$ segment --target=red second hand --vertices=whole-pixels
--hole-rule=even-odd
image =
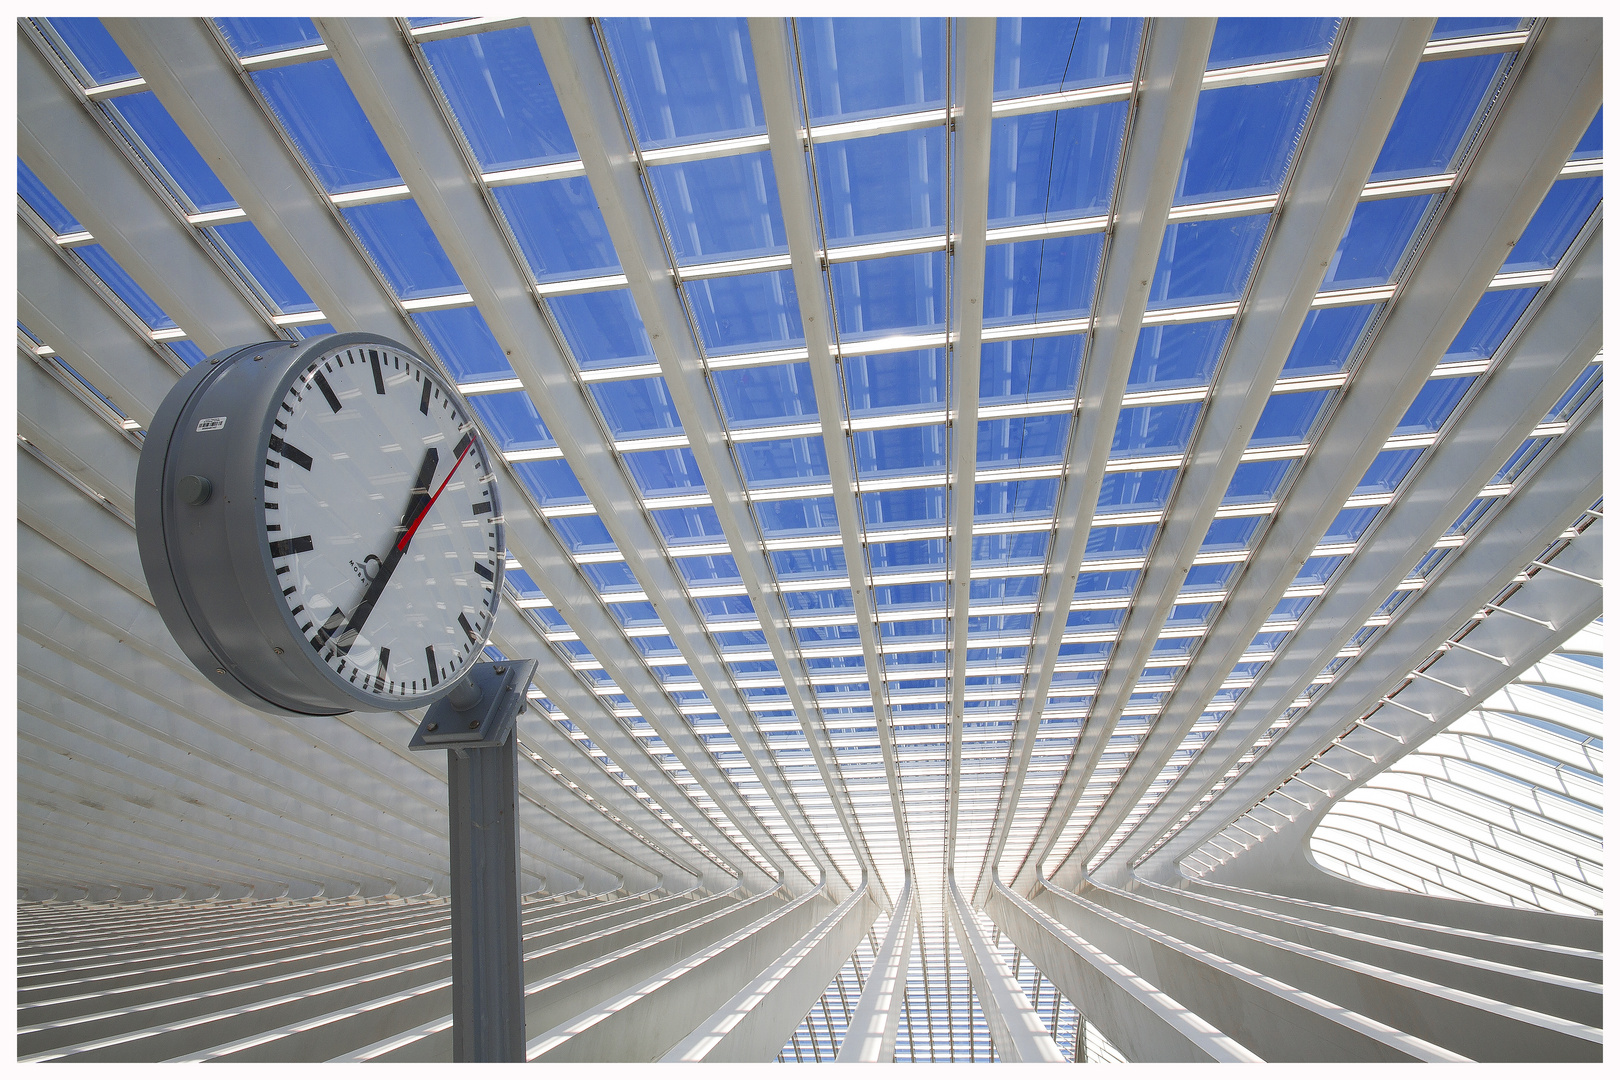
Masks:
[[[418,528],[439,497],[474,444],[470,439],[449,472],[429,501],[418,514],[400,540],[397,545],[397,549],[402,552],[406,549]]]

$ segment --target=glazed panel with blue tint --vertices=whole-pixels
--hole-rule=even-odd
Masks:
[[[189,367],[193,366],[205,359],[206,355],[200,347],[188,340],[176,340],[164,343]]]
[[[1103,478],[1097,504],[1097,512],[1141,512],[1164,509],[1178,477],[1178,470],[1163,469],[1159,470],[1107,473]]]
[[[1005,418],[980,421],[977,428],[976,461],[980,467],[1047,464],[1061,462],[1065,457],[1071,420],[1068,414]]]
[[[153,330],[173,328],[177,325],[159,306],[117,263],[99,244],[88,244],[71,250],[115,293],[146,326]]]
[[[1324,55],[1329,51],[1338,21],[1334,18],[1220,18],[1216,25],[1207,65],[1208,70],[1280,60]]]
[[[804,341],[796,290],[791,271],[784,271],[685,282],[681,286],[687,296],[705,346],[711,355],[802,345]]]
[[[618,272],[619,262],[588,178],[581,176],[536,183],[496,187],[490,192],[503,212],[537,281],[599,276]]]
[[[930,425],[851,432],[850,442],[856,469],[862,480],[888,475],[939,472],[946,467],[949,448],[946,428],[942,425]]]
[[[524,485],[542,506],[585,503],[588,499],[571,467],[562,459],[549,459],[538,461],[512,463],[510,467]]]
[[[1215,367],[1232,325],[1230,320],[1145,327],[1140,331],[1127,386],[1128,391],[1207,385],[1211,381]]]
[[[974,494],[974,517],[976,522],[989,521],[1004,521],[1051,517],[1055,508],[1060,482],[1055,478],[977,483]]]
[[[316,310],[316,306],[308,294],[250,220],[216,226],[212,231],[233,254],[278,312],[286,314]]]
[[[1376,456],[1363,478],[1354,490],[1353,495],[1386,494],[1396,489],[1424,452],[1420,449],[1383,450]]]
[[[755,616],[752,602],[745,594],[735,596],[707,597],[694,598],[699,611],[706,619],[732,619]],[[745,694],[751,697],[757,696],[762,688],[745,689]],[[785,689],[779,692],[785,694]]]
[[[399,298],[410,299],[462,292],[462,286],[458,275],[413,198],[346,208],[343,213]]]
[[[329,194],[401,183],[399,174],[333,59],[325,59],[253,72],[250,76]]]
[[[1269,215],[1255,215],[1210,221],[1187,221],[1168,224],[1166,228],[1154,277],[1150,290],[1149,309],[1223,302],[1237,299],[1246,285],[1269,221]]]
[[[321,39],[312,21],[307,18],[239,18],[218,18],[214,21],[237,56],[244,58],[321,44]]]
[[[1202,406],[1201,402],[1192,402],[1124,408],[1120,411],[1110,451],[1110,458],[1122,458],[1185,452]]]
[[[830,473],[822,437],[737,442],[735,450],[745,480],[750,486],[767,487],[826,479]]]
[[[939,18],[811,18],[797,20],[797,40],[810,116],[813,121],[837,121],[936,107],[943,104],[946,48],[946,20]]]
[[[1129,81],[1135,69],[1143,20],[1136,18],[1001,18],[997,19],[994,95],[997,99]]]
[[[790,612],[849,610],[853,608],[852,592],[848,589],[835,589],[833,590],[815,590],[781,593],[784,603]]]
[[[639,584],[625,562],[586,564],[579,568],[598,591],[605,592],[613,590],[628,590],[639,589]]]
[[[1238,572],[1238,564],[1232,563],[1192,566],[1185,576],[1182,586],[1182,592],[1200,592],[1225,588]]]
[[[539,586],[527,572],[514,567],[508,566],[505,571],[505,581],[519,597],[530,597],[543,595]],[[585,656],[590,655],[579,642],[574,642],[569,645],[578,647]]]
[[[690,585],[710,585],[741,582],[741,577],[734,557],[729,555],[709,555],[678,558],[674,561],[684,580]]]
[[[1593,393],[1601,383],[1603,369],[1601,362],[1595,361],[1587,366],[1572,382],[1570,386],[1548,412],[1542,423],[1560,423],[1568,421]]]
[[[1068,319],[1086,315],[1091,308],[1103,243],[1101,233],[988,246],[986,253],[983,312],[984,325],[991,326]]]
[[[1008,600],[1038,598],[1044,579],[1041,575],[1022,575],[1013,577],[977,580],[970,582],[969,600]],[[1021,676],[1013,677],[1015,682],[1021,682]]]
[[[1299,597],[1282,599],[1266,621],[1271,622],[1289,621],[1300,618],[1315,600],[1310,597]]]
[[[496,446],[504,452],[512,450],[536,450],[557,445],[530,399],[523,390],[511,390],[506,393],[479,393],[468,400],[496,440]]]
[[[1504,61],[1500,54],[1434,60],[1419,64],[1370,176],[1371,181],[1444,173],[1451,169],[1457,153]]]
[[[1206,625],[1209,618],[1217,608],[1217,604],[1195,604],[1191,605],[1174,605],[1165,626],[1181,628]]]
[[[45,20],[67,46],[75,58],[90,76],[87,85],[98,85],[126,80],[137,77],[138,72],[102,24],[100,18],[84,17],[67,18],[57,17]]]
[[[650,515],[666,542],[670,544],[724,542],[725,537],[717,516],[712,507],[683,508],[651,510]]]
[[[1127,106],[1122,102],[992,119],[989,212],[989,224],[996,226],[1097,216],[1106,212],[1112,195],[1122,146]]]
[[[601,518],[595,514],[552,518],[549,523],[571,552],[576,554],[614,549],[614,542]]]
[[[1334,519],[1322,537],[1322,543],[1353,543],[1358,541],[1381,511],[1380,506],[1343,509]]]
[[[823,578],[846,573],[847,568],[842,547],[822,547],[772,552],[770,556],[773,570],[779,579],[800,578]]]
[[[867,527],[871,530],[899,525],[940,524],[944,522],[947,502],[947,490],[944,486],[898,491],[864,493],[861,497]]]
[[[159,176],[165,174],[195,211],[211,211],[235,206],[236,202],[152,92],[115,97],[108,103],[128,125],[159,165]]]
[[[1380,306],[1375,304],[1314,309],[1308,313],[1282,370],[1283,377],[1337,373],[1345,368],[1370,321]]]
[[[27,203],[52,231],[59,235],[65,235],[85,231],[82,225],[19,158],[17,162],[18,192]]]
[[[1234,472],[1233,477],[1223,498],[1223,504],[1238,504],[1273,501],[1295,463],[1292,459],[1278,460],[1240,463]]]
[[[980,405],[1060,399],[1072,399],[1076,394],[1079,371],[1085,348],[1084,334],[988,343],[980,349]]]
[[[1139,525],[1094,527],[1089,531],[1085,554],[1087,558],[1121,558],[1147,555],[1158,527],[1152,524]]]
[[[1404,255],[1437,196],[1415,196],[1411,197],[1364,202],[1358,205],[1331,260],[1321,286],[1324,291],[1367,287],[1387,284],[1392,280]]]
[[[623,455],[624,462],[642,495],[648,497],[664,495],[690,494],[706,490],[692,451],[686,448],[672,448],[628,453]]]
[[[654,377],[593,384],[589,387],[615,440],[671,435],[682,432],[681,421],[671,399],[667,385],[662,377]]]
[[[1603,111],[1601,107],[1580,140],[1571,156],[1571,160],[1583,160],[1602,157]]]
[[[627,289],[548,298],[547,303],[575,360],[583,370],[656,362],[648,335],[640,318],[631,294]]]
[[[949,584],[942,582],[929,583],[912,583],[896,585],[876,586],[873,590],[873,602],[881,612],[892,613],[894,609],[901,608],[936,607],[946,602]]]
[[[816,145],[814,151],[824,224],[829,242],[873,242],[944,232],[945,128],[941,125],[912,131],[896,132]]]
[[[1438,40],[1495,33],[1509,32],[1519,28],[1524,20],[1507,17],[1497,18],[1441,18],[1436,20],[1431,36],[1431,40]]]
[[[562,110],[547,73],[533,33],[527,26],[423,42],[423,51],[483,171],[518,168],[574,158],[578,155]]]
[[[871,568],[874,573],[885,570],[906,569],[935,566],[943,566],[946,560],[946,542],[942,539],[895,541],[870,544],[867,549]]]
[[[756,257],[788,250],[769,152],[763,152],[649,167],[647,171],[670,234],[678,263],[687,264]]]
[[[457,382],[467,382],[509,377],[514,375],[509,362],[477,308],[467,307],[415,313],[412,318]]]
[[[852,417],[895,413],[940,407],[945,400],[948,365],[944,349],[927,349],[904,352],[842,358],[841,366],[849,413]],[[714,376],[718,384],[720,372]]]
[[[794,535],[836,533],[839,527],[835,502],[831,496],[821,497],[762,501],[753,504],[763,535],[767,537],[784,537]]]
[[[1277,193],[1301,135],[1319,80],[1315,77],[1243,86],[1216,88],[1201,92],[1178,182],[1175,202],[1183,204]]]
[[[818,414],[810,366],[806,361],[798,363],[715,370],[711,376],[727,425],[734,428],[804,422],[816,419]]]
[[[895,332],[932,330],[943,326],[944,307],[945,255],[940,252],[834,264],[831,269],[832,289],[841,333],[857,336],[873,336]]]
[[[1263,519],[1259,517],[1242,517],[1238,518],[1219,518],[1213,521],[1206,532],[1200,551],[1204,553],[1240,550],[1246,548]]]
[[[1512,327],[1518,320],[1538,290],[1530,288],[1488,292],[1484,294],[1442,358],[1442,363],[1482,360],[1493,356]]]
[[[599,22],[624,91],[634,127],[643,146],[650,147],[736,136],[764,130],[764,115],[754,71],[753,54],[745,18],[609,18]]]
[[[1333,573],[1344,561],[1344,557],[1318,557],[1307,558],[1292,583],[1293,586],[1324,585]]]
[[[1438,431],[1475,381],[1472,377],[1450,379],[1431,379],[1426,382],[1394,430],[1394,435],[1418,434]]]
[[[609,610],[625,628],[661,625],[661,621],[652,605],[648,602],[631,602],[627,603],[610,603],[606,605]]]
[[[1557,181],[1553,184],[1504,263],[1501,273],[1514,273],[1553,268],[1559,262],[1581,228],[1596,208],[1602,197],[1602,178],[1589,177]]]
[[[1138,570],[1122,571],[1084,572],[1078,575],[1074,596],[1076,600],[1095,600],[1128,597],[1134,593],[1141,574]]]
[[[1291,393],[1278,393],[1270,396],[1260,416],[1248,445],[1254,447],[1303,443],[1306,439],[1334,390],[1320,390]]]

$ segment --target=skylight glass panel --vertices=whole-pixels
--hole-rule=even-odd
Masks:
[[[947,489],[941,486],[906,490],[864,493],[861,497],[867,529],[889,528],[899,525],[942,524],[945,519],[947,500]]]
[[[45,20],[71,52],[72,57],[82,69],[81,75],[87,75],[84,85],[93,86],[122,81],[138,77],[138,72],[102,24],[99,18],[66,18],[58,17]]]
[[[335,325],[328,323],[318,323],[316,324],[301,324],[292,328],[302,339],[322,336],[328,334],[336,333]]]
[[[682,286],[706,348],[710,355],[803,345],[804,339],[796,290],[790,270],[684,282]]]
[[[727,259],[752,258],[788,250],[769,151],[649,167],[647,173],[660,206],[678,262],[684,265]]]
[[[683,428],[664,379],[660,377],[654,377],[593,384],[589,387],[614,439],[642,438],[681,433]]]
[[[129,126],[157,166],[155,170],[160,177],[172,182],[172,187],[193,210],[203,212],[236,206],[236,202],[159,101],[155,93],[148,92],[114,98],[108,104]]]
[[[809,18],[796,21],[796,36],[810,116],[813,121],[840,121],[934,107],[943,105],[947,22],[941,18]]]
[[[320,44],[321,39],[312,21],[307,18],[219,18],[214,21],[237,56],[248,57]]]
[[[1603,110],[1600,106],[1595,117],[1583,135],[1571,157],[1574,161],[1602,157]]]
[[[1187,592],[1197,592],[1224,588],[1236,575],[1239,569],[1238,564],[1226,563],[1191,567],[1183,580],[1182,591]]]
[[[948,449],[947,430],[944,425],[926,425],[852,432],[850,443],[856,469],[862,480],[888,475],[939,472],[946,468]]]
[[[994,93],[997,99],[1129,81],[1135,69],[1143,20],[1134,18],[1001,18],[997,19]]]
[[[619,262],[588,178],[581,176],[527,184],[499,186],[490,191],[506,218],[536,280],[544,282],[570,278],[599,276],[618,272]]]
[[[840,363],[849,414],[853,417],[937,408],[945,402],[948,363],[944,349],[925,349],[866,356],[845,356]]]
[[[711,506],[650,510],[650,515],[666,542],[670,544],[725,542],[725,537],[717,515]]]
[[[1291,584],[1296,587],[1303,586],[1324,585],[1336,570],[1344,561],[1344,557],[1317,557],[1307,558]]]
[[[822,578],[845,573],[847,568],[842,547],[835,546],[772,552],[770,556],[773,571],[779,579],[806,578]]]
[[[333,59],[323,59],[252,72],[251,76],[284,128],[329,194],[401,183],[401,177]]]
[[[1532,288],[1486,292],[1481,298],[1442,358],[1442,363],[1459,362],[1488,359],[1493,356],[1512,327],[1518,320],[1538,290]]]
[[[976,458],[979,466],[1030,465],[1063,462],[1068,443],[1070,418],[1068,414],[1025,417],[999,418],[979,422],[976,443]]]
[[[188,340],[175,340],[164,343],[188,366],[194,366],[206,358],[206,354],[195,343]]]
[[[946,542],[942,539],[928,539],[926,540],[892,541],[870,544],[867,548],[869,562],[874,573],[885,571],[941,566],[946,563]]]
[[[818,416],[810,365],[806,362],[795,363],[715,370],[711,376],[727,425],[734,428],[804,422]]]
[[[19,158],[17,162],[18,192],[29,206],[56,235],[66,235],[85,231],[82,225]]]
[[[687,584],[697,586],[730,583],[741,583],[741,577],[734,557],[730,555],[708,555],[677,558],[673,561]]]
[[[1208,553],[1245,549],[1263,519],[1259,517],[1239,517],[1237,518],[1219,518],[1211,522],[1199,551]]]
[[[1085,335],[1065,335],[985,344],[981,350],[979,395],[981,405],[1072,398],[1076,395],[1080,364],[1084,353]]]
[[[513,377],[511,365],[477,307],[468,306],[413,314],[412,318],[457,383]]]
[[[1281,393],[1271,395],[1263,409],[1248,445],[1252,447],[1289,444],[1304,442],[1314,426],[1319,415],[1334,391],[1329,390]]]
[[[768,538],[810,534],[834,533],[839,529],[835,501],[831,496],[820,497],[761,501],[753,504],[763,535]]]
[[[1519,28],[1524,20],[1516,18],[1499,17],[1495,18],[1441,18],[1436,20],[1430,40],[1441,40],[1450,38],[1509,32]]]
[[[944,232],[945,167],[945,129],[943,124],[918,130],[894,132],[815,145],[814,152],[823,224],[829,243],[856,241],[873,242]]]
[[[767,487],[826,479],[830,473],[822,437],[818,436],[803,438],[751,441],[737,443],[734,447],[745,480],[751,487]]]
[[[578,155],[560,105],[545,68],[534,34],[526,26],[424,42],[421,47],[483,171],[519,168],[574,158]]]
[[[1145,327],[1140,331],[1127,386],[1128,391],[1208,385],[1213,377],[1214,369],[1232,326],[1230,319],[1217,321]]]
[[[892,332],[929,330],[942,327],[944,318],[945,255],[938,252],[834,264],[831,269],[832,290],[840,332],[857,336],[869,336]]]
[[[1185,452],[1203,404],[1192,402],[1124,408],[1120,410],[1109,456],[1114,459]]]
[[[1166,228],[1148,302],[1149,309],[1223,302],[1238,299],[1246,285],[1269,221],[1269,214],[1207,221],[1187,221],[1171,223]]]
[[[1352,543],[1358,541],[1382,510],[1378,507],[1344,509],[1340,512],[1330,524],[1322,538],[1322,543]]]
[[[602,520],[598,515],[579,515],[554,518],[549,521],[552,527],[573,554],[615,550],[615,543]]]
[[[1152,524],[1139,525],[1094,527],[1089,532],[1085,554],[1087,558],[1117,558],[1135,556],[1145,556],[1150,549],[1158,527]]]
[[[1299,141],[1319,80],[1314,77],[1253,85],[1215,88],[1201,92],[1177,187],[1176,202],[1182,204],[1269,194],[1279,190],[1290,159]]]
[[[764,130],[764,114],[753,66],[753,51],[744,18],[608,18],[599,23],[619,76],[637,135],[643,146],[652,147],[748,134]]]
[[[1374,304],[1314,309],[1308,313],[1281,372],[1283,377],[1296,377],[1340,372],[1345,369],[1379,305]]]
[[[656,362],[650,340],[630,292],[622,289],[549,298],[547,304],[577,364],[584,370]]]
[[[638,589],[639,585],[626,563],[620,562],[592,563],[581,565],[580,570],[600,593],[614,590],[631,590]]]
[[[559,458],[537,461],[512,463],[510,467],[541,506],[563,505],[585,503],[588,499],[574,472],[565,460]]]
[[[992,227],[1096,216],[1106,213],[1114,189],[1128,108],[1124,102],[1117,102],[992,120],[988,219]]]
[[[1178,470],[1159,470],[1107,473],[1102,480],[1097,506],[1099,512],[1135,512],[1161,510],[1166,506],[1178,475]]]
[[[1325,274],[1321,288],[1325,290],[1358,288],[1387,284],[1392,280],[1404,255],[1437,196],[1422,196],[1370,201],[1358,205]]]
[[[1545,423],[1558,423],[1565,422],[1572,418],[1579,409],[1601,384],[1603,368],[1600,355],[1598,360],[1588,365],[1573,381],[1571,385],[1549,411],[1543,421]]]
[[[462,292],[461,280],[413,198],[344,208],[342,212],[398,297],[403,300]]]
[[[1294,465],[1294,460],[1281,460],[1240,463],[1234,472],[1233,477],[1223,498],[1223,504],[1237,504],[1273,501]]]
[[[98,243],[75,247],[74,252],[130,309],[149,329],[156,330],[174,328],[177,324],[163,312],[159,305],[137,284]]]
[[[555,446],[556,442],[544,423],[526,392],[520,390],[502,393],[478,395],[469,399],[471,405],[489,429],[501,451],[509,452]]]
[[[1076,600],[1094,600],[1112,597],[1123,598],[1131,596],[1134,592],[1141,575],[1139,570],[1123,571],[1085,572],[1078,575],[1074,596]]]
[[[1420,449],[1381,450],[1354,491],[1354,495],[1385,494],[1394,492],[1424,452]]]
[[[1311,597],[1299,597],[1295,598],[1286,598],[1280,601],[1272,614],[1268,617],[1267,622],[1291,621],[1300,618],[1316,599]]]
[[[989,246],[986,254],[983,317],[986,326],[1076,318],[1090,312],[1104,238],[1100,233]]]
[[[973,537],[971,541],[973,567],[984,567],[1045,562],[1051,534],[1040,532],[1036,533],[1018,533]]]
[[[1207,65],[1210,70],[1235,66],[1322,55],[1329,51],[1339,21],[1334,18],[1220,18],[1216,26]]]
[[[1396,427],[1393,434],[1400,435],[1426,433],[1438,431],[1476,379],[1469,377],[1452,379],[1431,379],[1427,381]]]
[[[1552,268],[1559,262],[1581,228],[1596,208],[1602,197],[1602,178],[1590,177],[1557,181],[1551,187],[1502,267],[1503,274]]]
[[[291,272],[250,220],[223,224],[210,230],[229,250],[275,310],[281,313],[292,313],[315,310],[316,305]]]
[[[1420,63],[1369,178],[1374,181],[1448,172],[1503,62],[1498,54],[1476,56],[1436,60]]]

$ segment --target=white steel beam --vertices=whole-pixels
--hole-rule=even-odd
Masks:
[[[948,895],[946,904],[951,930],[957,940],[968,970],[968,975],[989,1029],[992,1042],[1002,1062],[1062,1062],[1066,1060],[999,952],[986,937],[953,874],[947,871]]]
[[[845,1037],[835,1059],[840,1063],[888,1063],[894,1060],[894,1050],[902,1015],[902,1003],[906,990],[911,946],[917,932],[919,901],[912,881],[908,878],[895,906],[888,929],[875,957],[859,1000],[848,1019]]]

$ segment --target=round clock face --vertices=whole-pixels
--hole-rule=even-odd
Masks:
[[[491,467],[462,402],[422,360],[383,345],[367,343],[326,351],[296,373],[277,407],[262,467],[263,538],[275,582],[292,624],[332,675],[346,683],[350,692],[386,708],[406,708],[438,693],[477,659],[493,619],[504,551]]]

